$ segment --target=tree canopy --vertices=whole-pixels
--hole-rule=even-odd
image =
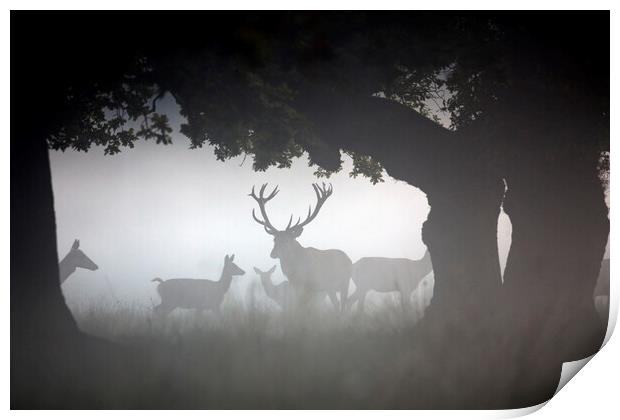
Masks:
[[[387,12],[278,12],[240,13],[204,13],[198,18],[180,13],[150,13],[141,21],[131,14],[92,21],[86,13],[61,34],[68,38],[85,31],[93,40],[93,48],[50,52],[62,70],[63,83],[57,84],[64,101],[62,118],[58,118],[48,140],[51,148],[87,151],[93,145],[102,146],[107,154],[117,153],[143,139],[166,145],[172,141],[169,118],[156,104],[168,92],[174,97],[185,120],[181,129],[193,148],[212,144],[220,161],[241,155],[253,156],[253,169],[261,171],[271,166],[288,167],[293,159],[308,151],[311,165],[317,165],[317,175],[326,175],[341,168],[338,145],[326,145],[300,107],[305,95],[318,89],[357,97],[380,96],[402,104],[434,120],[440,112],[449,116],[452,130],[483,129],[495,144],[525,121],[517,113],[543,113],[546,120],[577,110],[590,129],[598,130],[582,140],[589,147],[608,151],[608,74],[603,73],[605,56],[591,46],[604,40],[593,13],[590,20],[565,12],[563,21],[550,28],[545,13],[538,14]],[[373,183],[381,180],[383,166],[374,157],[343,149],[353,157],[353,176],[368,176]],[[127,30],[119,34],[106,27],[114,21]],[[575,33],[573,25],[583,27],[588,31]]]

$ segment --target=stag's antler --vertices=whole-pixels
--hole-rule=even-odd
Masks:
[[[311,205],[310,207],[309,205],[308,214],[303,222],[300,222],[300,217],[295,225],[291,226],[293,216],[292,215],[286,228],[286,231],[291,231],[302,228],[312,221],[318,214],[325,201],[330,197],[333,192],[333,188],[330,183],[328,188],[325,183],[322,183],[322,187],[317,184],[318,183],[313,183],[312,186],[315,192],[317,199],[317,203],[313,212]]]
[[[252,210],[252,215],[255,221],[262,225],[267,233],[272,235],[279,231],[271,223],[266,212],[265,205],[267,202],[275,197],[279,191],[277,185],[274,189],[267,197],[264,197],[264,192],[268,184],[263,184],[259,191],[259,196],[257,197],[254,190],[254,185],[249,195],[257,201],[263,220],[256,217],[255,213],[255,209]]]

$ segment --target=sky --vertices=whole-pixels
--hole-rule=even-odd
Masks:
[[[173,144],[165,146],[142,141],[114,156],[106,156],[100,148],[94,147],[87,153],[50,151],[50,156],[56,215],[59,260],[67,254],[74,239],[80,239],[81,249],[101,268],[93,272],[78,269],[62,286],[69,305],[105,300],[133,303],[159,302],[152,278],[190,277],[218,280],[226,254],[235,254],[235,261],[247,274],[233,282],[233,293],[242,293],[249,284],[259,280],[252,267],[266,270],[277,263],[278,268],[272,277],[276,283],[285,280],[277,261],[268,257],[274,241],[250,215],[256,204],[248,195],[253,185],[279,185],[280,193],[266,206],[275,227],[284,228],[290,216],[306,216],[308,205],[316,205],[311,183],[325,181],[331,183],[334,191],[315,220],[308,225],[299,239],[302,245],[325,249],[342,249],[354,261],[369,256],[421,258],[426,248],[421,239],[421,229],[429,211],[426,195],[416,188],[385,175],[385,182],[373,186],[366,178],[350,178],[351,162],[345,155],[343,170],[327,179],[317,179],[308,165],[306,156],[294,160],[291,169],[272,168],[264,172],[253,172],[250,157],[244,161],[242,157],[223,162],[217,161],[210,146],[191,150],[187,139],[178,132],[178,121],[172,120],[177,127],[173,136]],[[511,229],[508,217],[502,213],[498,226],[498,240],[502,268],[509,248]]]

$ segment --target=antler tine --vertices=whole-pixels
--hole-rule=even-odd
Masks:
[[[291,228],[291,224],[293,219],[293,215],[292,214],[289,220],[289,221],[285,230],[289,230]],[[295,227],[300,224],[301,218],[301,217],[299,217],[297,221],[293,227]]]
[[[257,201],[263,220],[261,220],[257,217],[255,213],[255,209],[252,210],[253,219],[264,227],[268,234],[272,234],[278,231],[272,224],[269,219],[265,208],[265,204],[274,197],[279,192],[277,184],[271,193],[266,197],[264,197],[264,193],[267,186],[266,182],[261,187],[259,191],[259,195],[256,196],[254,185],[252,188],[252,192],[248,195]]]
[[[265,200],[268,201],[275,197],[279,192],[278,187],[278,185],[276,185],[276,186],[272,192]]]
[[[314,190],[315,194],[317,198],[317,203],[314,210],[312,210],[311,204],[308,210],[308,214],[305,220],[300,223],[300,218],[294,226],[289,226],[292,220],[292,216],[286,229],[287,231],[306,226],[309,223],[317,216],[322,206],[332,193],[334,188],[330,185],[329,190],[323,182],[323,188],[316,183],[313,183],[312,186]]]
[[[317,200],[320,200],[320,188],[317,183],[313,183],[312,186],[315,192],[315,194],[317,198]]]
[[[255,221],[264,226],[265,226],[265,222],[257,218],[255,214],[255,209],[252,209],[252,216]]]

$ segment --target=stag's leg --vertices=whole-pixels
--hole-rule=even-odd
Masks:
[[[359,299],[361,295],[361,291],[360,288],[357,288],[353,294],[348,298],[346,308],[347,306],[347,310],[351,309],[353,305]]]

